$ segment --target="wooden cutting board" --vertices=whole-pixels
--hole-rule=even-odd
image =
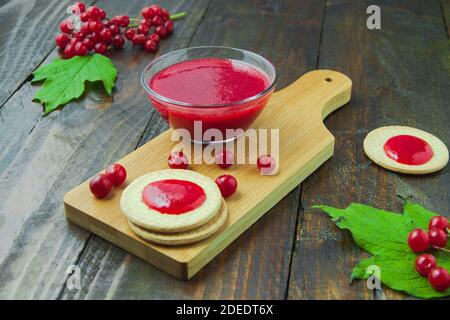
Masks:
[[[67,193],[64,198],[66,217],[71,221],[109,241],[178,278],[189,279],[240,235],[331,156],[334,150],[334,138],[324,125],[323,120],[328,114],[350,101],[352,81],[343,74],[329,70],[316,70],[306,74],[284,89],[273,94],[268,105],[252,127],[257,128],[278,128],[280,135],[280,169],[276,176],[261,176],[255,165],[235,165],[227,169],[221,169],[215,165],[195,165],[191,168],[214,179],[225,172],[235,176],[239,184],[238,193],[227,199],[227,203],[230,214],[228,224],[221,232],[206,240],[195,244],[173,247],[152,244],[139,239],[129,228],[125,218],[120,211],[119,202],[123,188],[116,188],[108,198],[99,200],[90,195],[88,180]],[[145,173],[167,168],[167,157],[175,143],[170,140],[170,129],[118,161],[126,167],[128,175],[127,179],[128,183]]]

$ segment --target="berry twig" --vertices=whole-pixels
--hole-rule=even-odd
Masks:
[[[182,12],[178,13],[175,14],[171,15],[170,14],[170,19],[173,20],[181,19],[182,18],[186,16],[186,12]]]
[[[432,246],[433,249],[440,250],[445,252],[450,253],[450,250],[445,248],[436,246]]]

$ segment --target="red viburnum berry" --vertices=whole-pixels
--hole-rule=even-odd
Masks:
[[[443,216],[436,216],[432,218],[431,218],[429,222],[429,230],[433,228],[436,228],[441,229],[445,232],[447,232],[447,230],[450,226],[449,227],[449,222],[447,218]]]
[[[162,38],[166,38],[168,35],[168,33],[165,27],[163,26],[157,26],[155,30],[155,33],[159,35]]]
[[[231,175],[223,175],[218,177],[215,181],[220,190],[221,193],[224,198],[228,197],[235,193],[237,189],[238,185],[236,178]]]
[[[113,25],[109,26],[109,28],[111,31],[113,35],[121,34],[120,33],[120,27],[117,26],[117,25],[111,24]]]
[[[103,30],[103,26],[101,22],[97,21],[93,21],[89,22],[89,28],[91,32],[94,32],[99,33]]]
[[[59,34],[55,37],[55,41],[57,46],[62,49],[64,49],[68,43],[69,43],[70,39],[67,35],[63,33],[64,34]]]
[[[136,33],[136,30],[134,29],[127,29],[125,33],[125,38],[131,41],[132,41],[133,38]]]
[[[86,35],[83,33],[85,32],[79,31],[75,33],[74,36],[77,40],[82,40],[84,39]]]
[[[141,15],[146,19],[152,19],[154,15],[154,11],[149,7],[144,7],[141,11]]]
[[[446,246],[447,242],[447,234],[441,229],[435,228],[431,228],[428,233],[430,245],[438,247],[443,248]]]
[[[107,28],[104,28],[99,34],[101,40],[107,44],[110,44],[112,41],[112,37],[113,35],[111,30]]]
[[[94,48],[94,44],[92,40],[90,38],[86,38],[82,40],[82,42],[86,47],[88,50],[89,51],[93,49]]]
[[[103,198],[107,196],[111,191],[113,186],[109,179],[107,178],[105,174],[101,173],[93,177],[90,181],[89,185],[91,193],[95,195],[95,197],[99,198]]]
[[[82,32],[86,35],[88,35],[92,32],[91,31],[89,27],[89,23],[86,23],[82,24],[82,25],[80,29],[80,32]]]
[[[428,275],[428,280],[432,287],[436,290],[442,292],[447,290],[450,286],[450,276],[448,271],[444,268],[440,267],[435,267]]]
[[[88,12],[84,12],[79,15],[81,16],[79,16],[81,21],[84,22],[88,22],[90,19],[90,14]]]
[[[175,169],[187,169],[189,166],[189,161],[187,157],[182,151],[178,151],[178,152],[171,152],[168,158],[168,164],[170,168]]]
[[[100,21],[106,18],[106,13],[103,9],[99,9],[98,14],[98,18]]]
[[[96,43],[94,48],[96,52],[100,54],[104,54],[106,53],[108,48],[106,43],[102,42],[97,42],[99,43]]]
[[[161,42],[160,41],[160,36],[158,34],[154,33],[149,36],[149,40],[155,41],[157,43]]]
[[[95,20],[99,19],[99,18],[101,14],[100,9],[96,6],[92,6],[88,8],[87,8],[86,12],[88,13],[89,17],[91,20]]]
[[[162,18],[159,16],[154,16],[152,19],[152,25],[154,26],[158,26],[162,24],[163,22]]]
[[[73,29],[74,29],[71,21],[69,20],[63,20],[60,24],[59,26],[61,31],[62,32],[67,34],[71,34]]]
[[[170,18],[170,14],[168,10],[164,8],[161,9],[162,13],[161,15],[164,21],[166,21]]]
[[[223,168],[227,168],[234,164],[234,155],[232,151],[227,149],[223,149],[219,151],[218,151],[216,155],[215,156],[215,162],[219,167]]]
[[[166,29],[169,35],[170,34],[172,33],[174,28],[174,24],[172,20],[167,20],[166,22],[165,20],[164,26]]]
[[[156,4],[154,4],[150,6],[150,10],[152,10],[155,17],[156,16],[162,16],[162,10],[160,6]]]
[[[75,13],[80,13],[80,14],[85,12],[86,8],[85,4],[82,2],[76,2],[73,6],[72,8],[76,10],[72,10],[75,11],[77,10],[79,12],[72,12]]]
[[[417,272],[423,276],[428,276],[429,273],[436,267],[437,263],[436,264],[436,259],[433,255],[429,254],[422,254],[416,258],[415,265]]]
[[[113,36],[112,43],[115,48],[123,48],[123,47],[125,43],[125,39],[119,34],[117,34]]]
[[[144,44],[146,40],[145,35],[141,34],[135,34],[132,39],[132,43],[135,45],[142,45]]]
[[[120,26],[123,27],[128,27],[130,20],[128,16],[124,15],[120,16]]]
[[[411,231],[408,236],[408,244],[411,249],[415,252],[421,252],[427,250],[430,244],[429,240],[429,236],[428,233],[421,229],[416,229],[412,231]]]
[[[140,24],[137,28],[137,30],[136,28],[137,33],[147,35],[149,32],[150,28],[145,24]]]
[[[108,166],[105,171],[105,174],[109,181],[115,186],[120,186],[126,179],[127,174],[125,168],[121,165],[117,163]]]
[[[144,44],[144,49],[148,52],[156,52],[158,49],[158,43],[152,40],[146,40]]]
[[[87,54],[88,53],[88,49],[87,48],[82,42],[79,42],[75,44],[74,49],[74,55],[81,56],[83,56]]]
[[[63,52],[63,56],[65,59],[69,59],[73,57],[74,55],[75,54],[73,45],[69,43],[70,44],[67,44]]]

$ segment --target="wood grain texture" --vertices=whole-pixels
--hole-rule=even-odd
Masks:
[[[66,269],[77,262],[90,234],[66,222],[63,214],[62,197],[71,188],[116,159],[133,150],[141,138],[147,124],[152,116],[152,111],[140,86],[138,76],[144,67],[154,56],[129,45],[122,51],[115,51],[111,55],[118,69],[118,78],[113,101],[95,90],[82,100],[69,104],[62,110],[40,118],[41,106],[30,101],[37,88],[27,82],[0,110],[0,117],[5,125],[0,127],[9,142],[2,142],[0,154],[2,170],[0,174],[0,197],[5,200],[0,205],[0,236],[3,244],[0,250],[0,298],[58,298],[67,278]],[[164,4],[174,11],[186,10],[191,18],[177,22],[176,33],[161,46],[161,53],[186,46],[198,24],[206,7],[207,1],[186,2],[169,1]],[[98,2],[99,6],[106,8],[111,15],[123,13],[133,15],[141,10],[142,3],[128,3],[120,1],[113,3]],[[49,62],[57,53],[53,52],[45,63]]]
[[[444,27],[446,29],[449,40],[450,38],[450,0],[440,0],[442,12],[442,15]]]
[[[69,299],[114,298],[135,299],[142,298],[219,299],[244,298],[263,299],[283,299],[286,295],[290,259],[299,203],[299,189],[286,197],[204,269],[188,282],[180,281],[162,273],[146,263],[129,255],[118,254],[115,246],[107,244],[100,238],[93,236],[82,256],[79,264],[83,270],[87,270],[86,284],[87,288],[79,291],[64,291],[63,298]],[[191,45],[228,45],[253,50],[272,60],[276,65],[280,74],[279,88],[284,87],[306,71],[314,68],[317,54],[323,6],[316,1],[239,1],[212,1],[203,21],[192,40]],[[140,143],[146,142],[167,128],[159,116],[154,115],[146,130]],[[113,256],[122,261],[112,268],[110,264],[103,266],[106,256]],[[247,24],[244,29],[242,23]],[[273,241],[274,237],[280,241]]]
[[[382,11],[382,31],[365,30],[365,10],[370,1],[328,1],[322,45],[319,60],[317,54],[324,1],[237,1],[213,1],[196,34],[192,35],[207,5],[204,1],[172,2],[171,6],[191,7],[188,20],[177,22],[175,36],[164,43],[162,52],[188,45],[215,44],[231,45],[257,51],[275,62],[281,75],[279,89],[314,67],[318,58],[321,67],[338,68],[354,80],[354,97],[350,106],[330,116],[325,123],[336,137],[336,155],[305,182],[305,211],[300,204],[300,189],[291,193],[189,282],[178,281],[101,239],[65,222],[61,202],[65,192],[97,171],[107,163],[113,161],[164,131],[167,127],[158,115],[148,109],[146,101],[133,77],[151,56],[130,47],[114,53],[113,59],[119,68],[119,86],[113,103],[95,92],[46,118],[40,118],[41,106],[30,102],[37,88],[25,82],[0,111],[0,199],[8,199],[0,205],[0,298],[129,298],[230,298],[283,299],[287,294],[292,242],[288,238],[298,237],[289,288],[289,298],[374,298],[361,281],[348,287],[348,276],[360,253],[347,233],[338,230],[321,212],[309,210],[312,204],[323,203],[344,207],[351,201],[358,201],[388,209],[399,210],[402,204],[395,194],[410,195],[430,208],[445,213],[449,212],[448,166],[443,172],[422,178],[390,174],[372,164],[362,153],[362,141],[369,130],[382,125],[393,124],[411,125],[432,132],[449,146],[448,76],[449,72],[448,52],[449,0],[441,0],[442,11],[438,1],[379,1]],[[103,1],[99,3],[114,15],[123,12],[136,14],[144,2]],[[66,269],[72,262],[81,266],[82,290],[65,290]],[[41,45],[32,38],[33,42],[18,49],[16,54],[30,54],[25,60],[34,59],[27,47]],[[48,1],[13,1],[15,6],[48,5]],[[30,30],[24,27],[15,41],[19,44]],[[41,22],[42,29],[53,23],[55,29],[60,16],[54,20]],[[391,291],[386,290],[387,298],[404,298]],[[0,24],[13,21],[15,17],[1,17]],[[9,5],[12,1],[2,1],[0,12]],[[7,25],[0,34],[10,34],[11,26]],[[299,229],[298,235],[294,235],[297,213]],[[375,298],[384,297],[382,291],[375,294]],[[51,44],[55,35],[48,31]],[[27,78],[34,65],[19,84]],[[19,64],[18,70],[29,64]]]
[[[338,207],[345,207],[352,202],[358,202],[389,210],[400,211],[403,204],[397,195],[408,196],[432,210],[449,215],[450,172],[448,166],[440,172],[422,177],[413,177],[389,172],[373,164],[363,153],[362,142],[367,133],[377,127],[387,125],[405,125],[420,128],[437,136],[448,146],[450,142],[450,134],[448,127],[450,112],[447,106],[450,97],[449,84],[448,44],[438,1],[381,1],[377,3],[381,8],[382,30],[368,30],[365,26],[365,10],[372,1],[358,1],[336,0],[328,1],[320,50],[319,67],[324,68],[335,68],[345,73],[354,80],[354,91],[351,106],[329,116],[325,124],[336,137],[336,148],[334,157],[306,180],[303,185],[302,202],[305,208],[294,253],[289,288],[289,299],[330,299],[405,298],[405,296],[387,289],[374,293],[366,289],[364,281],[357,282],[351,287],[348,283],[348,278],[354,265],[362,255],[348,232],[340,231],[323,212],[309,208],[314,204],[325,204]]]
[[[41,1],[35,0],[10,0],[4,1],[0,4],[0,109],[11,94],[21,86],[30,74],[45,58],[55,46],[54,42],[54,38],[59,29],[59,22],[63,20],[67,8],[72,1],[66,0],[61,1],[57,0]],[[87,0],[86,4],[92,3],[94,0]]]

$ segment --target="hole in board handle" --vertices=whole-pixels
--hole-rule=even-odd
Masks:
[[[324,79],[326,80],[324,81],[328,82],[332,82],[333,81],[332,78],[328,77]]]

